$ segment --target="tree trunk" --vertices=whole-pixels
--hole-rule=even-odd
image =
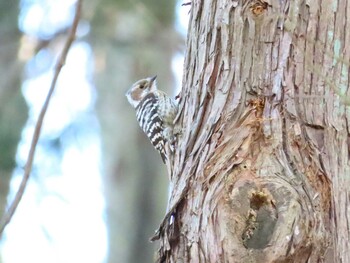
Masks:
[[[241,1],[235,0],[192,0],[183,86],[180,103],[180,113],[177,123],[182,128],[175,154],[168,213],[155,238],[160,238],[159,262],[350,262],[349,217],[349,117],[348,99],[350,42],[350,1],[342,0],[303,1],[299,0]]]
[[[22,130],[26,120],[27,114],[27,107],[21,91],[21,85],[23,68],[24,64],[20,58],[23,47],[21,40],[22,35],[18,29],[19,1],[1,1],[0,6],[0,80],[1,78],[0,87],[0,155],[0,215],[2,216],[6,210],[11,177],[16,166],[16,153]]]

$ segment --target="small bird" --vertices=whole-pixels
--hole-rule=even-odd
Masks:
[[[131,88],[126,92],[126,96],[129,102],[136,110],[136,116],[140,126],[144,132],[148,137],[153,145],[159,152],[164,163],[168,160],[167,152],[165,148],[167,143],[169,143],[169,147],[173,146],[174,140],[174,120],[177,114],[178,108],[177,103],[164,92],[157,89],[157,82],[156,80],[157,76],[142,79],[133,84]]]

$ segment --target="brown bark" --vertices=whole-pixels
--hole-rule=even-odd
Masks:
[[[159,262],[350,262],[349,237],[349,147],[349,115],[348,100],[350,41],[350,2],[345,0],[319,0],[311,1],[291,0],[249,1],[227,0],[192,0],[183,88],[181,95],[178,125],[183,127],[176,150],[168,215],[161,226],[157,236],[160,240]]]

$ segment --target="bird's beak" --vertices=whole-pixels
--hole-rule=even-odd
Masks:
[[[154,76],[150,78],[150,82],[151,84],[156,80],[157,76],[156,74],[155,76]]]

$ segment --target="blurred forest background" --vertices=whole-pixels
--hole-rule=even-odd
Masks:
[[[190,7],[182,7],[183,1],[133,0],[83,0],[83,11],[76,38],[71,48],[44,121],[44,125],[37,149],[31,177],[24,196],[12,221],[5,231],[0,244],[0,262],[10,263],[21,262],[51,262],[109,262],[152,262],[157,246],[148,241],[158,226],[165,212],[168,180],[165,167],[160,158],[138,126],[133,108],[127,102],[124,93],[136,80],[157,74],[159,87],[174,96],[180,90],[186,26]],[[35,123],[50,85],[56,60],[62,49],[74,16],[75,0],[16,0],[10,1],[0,0],[0,160],[0,198],[1,216],[17,190],[22,177]]]

